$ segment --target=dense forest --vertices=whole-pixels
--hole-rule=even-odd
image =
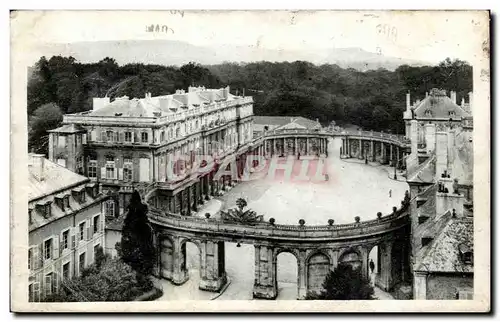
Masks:
[[[151,92],[153,96],[170,94],[179,89],[194,85],[216,88],[229,85],[233,94],[254,96],[254,115],[278,115],[301,116],[318,120],[326,125],[333,121],[339,124],[353,124],[368,130],[399,132],[403,131],[402,113],[405,108],[405,94],[410,90],[413,100],[425,97],[425,93],[433,87],[457,91],[457,99],[467,98],[467,93],[472,90],[472,67],[464,61],[447,59],[436,66],[412,67],[404,64],[393,71],[379,69],[362,72],[354,69],[344,69],[336,65],[315,65],[306,61],[284,62],[224,63],[216,65],[203,66],[195,63],[190,63],[180,67],[145,64],[129,64],[120,66],[111,58],[106,58],[96,63],[80,63],[71,57],[54,56],[49,59],[42,57],[29,72],[27,109],[30,127],[30,147],[44,153],[44,135],[46,130],[56,126],[62,118],[62,114],[84,111],[92,108],[92,98],[108,96],[112,98],[126,95],[130,97],[144,97],[145,92]]]

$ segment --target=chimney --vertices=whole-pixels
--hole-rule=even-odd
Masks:
[[[450,98],[454,104],[457,104],[456,92],[454,91],[450,91]]]
[[[45,156],[42,154],[30,154],[31,162],[31,172],[35,178],[39,181],[43,181],[44,179],[44,164]]]
[[[469,97],[469,110],[472,115],[473,107],[473,92],[470,92],[468,93]]]
[[[455,129],[449,129],[447,135],[447,146],[448,162],[449,164],[453,164],[454,159],[455,143],[456,133]]]
[[[93,106],[92,108],[94,111],[99,109],[109,104],[110,104],[110,99],[109,97],[106,97],[102,98],[93,98]]]
[[[429,153],[431,153],[435,151],[436,145],[435,147],[436,141],[436,125],[434,124],[425,124],[425,136],[426,148]]]
[[[409,111],[411,106],[411,102],[410,93],[409,91],[406,95],[406,110]]]
[[[464,108],[465,108],[465,100],[466,99],[462,98],[461,103],[461,107]]]
[[[448,133],[444,132],[436,132],[436,175],[439,179],[441,176],[441,174],[448,170]]]
[[[417,155],[418,151],[418,127],[417,120],[411,120],[410,123],[410,130],[411,150],[411,154]]]

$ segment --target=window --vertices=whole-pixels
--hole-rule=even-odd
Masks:
[[[94,217],[93,218],[93,234],[94,234],[98,233],[100,229],[100,224],[99,226],[100,220],[100,216],[98,215]]]
[[[106,164],[106,178],[109,179],[114,179],[114,165],[112,164]]]
[[[68,261],[67,263],[63,264],[62,271],[62,275],[63,279],[65,279],[66,280],[70,278],[70,266]]]
[[[28,251],[28,268],[30,271],[33,267],[33,252],[31,248]]]
[[[79,239],[80,241],[84,240],[85,223],[86,222],[83,222],[79,224]]]
[[[53,284],[53,273],[49,273],[45,275],[45,276],[44,286],[45,296],[52,294],[54,285]]]
[[[63,199],[63,204],[65,208],[69,208],[69,197],[67,194]]]
[[[44,217],[45,218],[49,218],[51,215],[51,204],[52,203],[48,202],[44,205],[39,206],[40,211]]]
[[[32,283],[30,284],[29,285],[29,290],[28,288],[29,298],[29,302],[34,302],[34,288]]]
[[[109,179],[115,179],[115,167],[114,156],[106,156],[106,164],[105,168],[106,172],[106,178]]]
[[[141,135],[141,140],[143,143],[147,143],[148,141],[148,133],[146,132],[142,132]]]
[[[125,134],[125,142],[132,142],[132,132],[128,131],[126,131]]]
[[[114,217],[115,215],[115,211],[114,202],[113,200],[109,200],[104,203],[104,210],[105,216],[109,216]]]
[[[69,245],[69,229],[62,233],[62,244],[61,246],[63,250],[66,249],[68,249]]]
[[[53,242],[52,237],[44,242],[44,259],[47,260],[51,259],[52,258]]]
[[[449,117],[455,117],[455,112],[453,111],[449,111],[448,113]]]
[[[165,133],[166,132],[162,131],[160,137],[160,141],[163,142],[165,141]]]
[[[126,181],[133,181],[133,166],[132,159],[130,158],[124,158],[123,169],[123,180]]]
[[[108,142],[112,142],[113,141],[115,136],[114,137],[114,132],[112,131],[106,131],[106,139]]]
[[[86,253],[84,252],[79,255],[79,273],[81,274],[85,267]]]
[[[82,174],[83,174],[83,168],[84,170],[83,161],[83,156],[81,156],[77,158],[76,166],[77,172],[77,173]]]
[[[32,209],[29,209],[29,224],[32,224],[32,220],[33,222],[32,217]]]
[[[89,161],[88,170],[88,176],[91,178],[96,178],[97,176],[97,161],[95,160],[91,160]]]

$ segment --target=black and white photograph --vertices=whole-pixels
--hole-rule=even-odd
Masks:
[[[12,308],[25,312],[70,310],[127,311],[173,311],[186,301],[197,301],[212,311],[237,310],[264,311],[310,307],[311,311],[358,311],[352,303],[360,303],[359,311],[412,311],[422,304],[420,311],[488,311],[490,302],[489,283],[489,170],[489,11],[221,11],[197,10],[129,11],[11,11],[11,37],[16,88],[11,94],[18,122],[11,139],[16,142],[11,176],[16,195],[11,216],[11,271],[16,271]],[[178,310],[190,311],[189,304]]]

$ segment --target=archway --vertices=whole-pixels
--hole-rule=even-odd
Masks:
[[[194,283],[198,284],[200,280],[200,274],[201,252],[198,244],[190,240],[186,240],[181,244],[180,248],[181,250],[179,259],[181,264],[181,271],[187,270],[188,275],[190,283]]]
[[[379,246],[378,245],[374,245],[371,249],[369,253],[369,264],[368,271],[370,280],[373,285],[375,285],[377,278],[379,278],[381,271],[381,254],[379,250]],[[372,268],[373,266],[373,270],[372,272]]]
[[[298,297],[298,260],[296,256],[292,253],[288,251],[282,251],[277,254],[276,259],[276,272],[277,296],[276,300],[296,300]]]
[[[326,254],[318,252],[309,257],[307,261],[307,293],[311,292],[318,293],[324,290],[322,286],[328,273],[330,272],[331,266],[330,258]]]
[[[361,269],[362,262],[360,254],[357,251],[353,250],[347,250],[347,251],[343,253],[340,257],[338,261],[339,263],[343,263],[351,265],[352,268],[357,269]]]

